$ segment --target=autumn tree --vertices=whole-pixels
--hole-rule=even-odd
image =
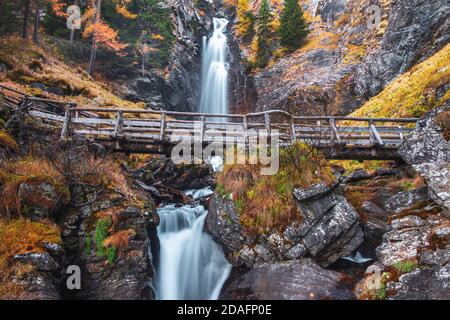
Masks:
[[[237,27],[238,35],[242,37],[247,39],[253,37],[254,33],[254,25],[255,17],[251,11],[248,0],[238,0],[237,8],[237,12],[238,22]]]
[[[290,51],[293,51],[299,48],[304,40],[308,34],[308,26],[305,20],[303,12],[297,0],[285,0],[285,4],[280,19],[280,26],[278,30],[278,33],[280,37],[280,44],[285,47]]]
[[[91,53],[88,70],[88,73],[91,74],[94,66],[97,53],[98,45],[114,51],[119,52],[128,46],[122,43],[118,39],[118,32],[109,26],[102,18],[101,9],[102,11],[102,0],[90,0],[86,11],[82,18],[86,24],[83,34],[84,39],[91,37],[92,41],[91,48]],[[136,15],[130,12],[127,7],[131,0],[110,0],[115,6],[116,12],[126,19],[135,19]]]
[[[257,65],[261,68],[265,67],[268,63],[271,55],[271,49],[270,42],[272,34],[271,26],[273,18],[270,6],[268,0],[262,0],[257,19],[257,44],[256,61]]]

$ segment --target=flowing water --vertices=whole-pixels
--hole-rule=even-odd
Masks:
[[[200,106],[200,112],[205,113],[217,113],[224,114],[228,113],[228,65],[226,60],[227,52],[227,39],[225,33],[228,24],[228,20],[221,18],[213,18],[214,30],[212,35],[208,41],[205,36],[203,39],[203,52],[202,75],[202,90]]]
[[[158,234],[160,241],[160,253],[156,287],[157,298],[165,300],[217,299],[223,284],[228,277],[232,267],[225,258],[221,249],[204,230],[207,212],[202,205],[176,207],[175,205],[168,205],[158,209],[160,224],[158,228]],[[227,19],[213,18],[214,30],[209,42],[204,37],[203,44],[203,58],[202,91],[200,107],[200,111],[204,113],[227,113],[228,73],[226,60],[227,48],[227,40],[224,33],[228,23]],[[209,188],[200,190],[188,192],[195,198],[201,197],[213,193]],[[221,167],[221,158],[213,157],[209,161],[215,170]]]
[[[221,248],[212,240],[211,236],[203,231],[207,212],[201,205],[191,206],[187,205],[177,208],[174,204],[159,208],[160,223],[158,230],[160,242],[160,250],[159,265],[157,277],[157,295],[160,300],[198,300],[217,299],[223,284],[228,277],[232,267],[225,258]],[[211,189],[203,189],[191,193],[195,199],[212,193]]]

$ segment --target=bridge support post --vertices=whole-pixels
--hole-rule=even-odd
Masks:
[[[161,118],[160,135],[160,141],[162,142],[164,141],[166,126],[166,115],[164,111],[162,114],[161,112]]]
[[[120,149],[120,140],[123,136],[123,113],[122,111],[118,111],[117,114],[117,120],[116,125],[114,131],[114,139],[116,143],[116,149]]]
[[[62,128],[60,139],[62,140],[67,139],[70,133],[70,125],[72,114],[71,106],[67,106],[69,107],[66,107],[65,112],[64,122]]]

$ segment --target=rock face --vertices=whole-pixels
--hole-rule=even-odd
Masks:
[[[406,71],[419,61],[431,55],[450,41],[450,4],[445,0],[433,0],[429,1],[419,0],[395,0],[390,3],[388,27],[383,37],[380,49],[368,55],[357,69],[355,91],[360,97],[371,97],[378,93],[397,75]]]
[[[67,254],[67,263],[80,266],[82,274],[82,289],[78,291],[63,292],[67,297],[80,299],[125,300],[142,300],[153,299],[152,279],[154,275],[153,260],[152,256],[157,253],[158,244],[155,237],[156,227],[159,222],[153,202],[150,197],[142,209],[127,203],[125,199],[108,197],[107,199],[100,199],[82,207],[78,210],[71,210],[64,218],[62,236]],[[112,257],[105,249],[104,251],[98,247],[99,240],[98,214],[103,213],[111,220],[105,230],[113,230],[114,234],[121,234],[118,246]],[[90,190],[80,186],[73,192],[78,195],[78,200],[89,199],[96,190]],[[99,249],[104,252],[99,254]]]
[[[393,79],[410,68],[416,63],[430,56],[446,45],[450,39],[450,4],[445,0],[398,0],[386,1],[376,0],[372,1],[360,0],[328,0],[318,1],[317,11],[314,5],[316,1],[302,1],[308,13],[316,15],[311,28],[310,41],[301,49],[276,61],[264,69],[256,71],[254,75],[258,110],[283,109],[293,114],[306,115],[329,114],[347,114],[354,110],[369,98],[377,94]],[[381,25],[370,28],[370,13],[366,12],[370,5],[379,6],[381,15]]]
[[[345,300],[354,298],[351,289],[343,283],[344,276],[336,271],[325,270],[320,267],[310,259],[305,258],[298,261],[293,261],[282,263],[264,264],[248,271],[238,270],[234,270],[222,289],[220,299],[235,300],[317,300],[328,299]]]
[[[259,236],[251,235],[246,232],[239,222],[239,214],[235,211],[233,203],[216,195],[211,199],[206,227],[217,242],[223,246],[232,265],[250,268],[265,263],[298,259],[304,256],[310,256],[322,266],[327,266],[334,262],[341,257],[349,254],[357,248],[363,241],[363,235],[358,222],[358,214],[342,195],[337,194],[329,187],[322,185],[318,185],[304,190],[297,190],[295,196],[298,200],[298,205],[305,218],[304,221],[291,223],[283,232],[273,232]]]
[[[199,106],[201,92],[202,44],[204,36],[209,37],[213,29],[212,17],[225,17],[230,21],[229,30],[231,30],[235,15],[234,10],[224,10],[221,1],[195,0],[170,0],[163,4],[171,10],[171,19],[176,39],[171,53],[170,60],[164,75],[161,73],[149,72],[144,76],[139,76],[127,81],[125,85],[127,98],[131,100],[147,102],[153,108],[157,108],[187,112],[190,111],[195,112]],[[230,32],[228,45],[229,77],[229,99],[230,109],[238,111],[245,109],[247,105],[252,105],[254,95],[250,94],[252,87],[251,77],[247,77],[243,66],[240,62],[240,52],[236,39],[232,37]]]
[[[450,142],[445,140],[440,127],[433,121],[439,113],[449,111],[450,105],[445,107],[431,112],[422,120],[418,123],[416,131],[409,135],[399,151],[400,156],[418,172],[425,180],[429,189],[430,197],[439,204],[450,210],[450,169],[449,165],[450,159]]]

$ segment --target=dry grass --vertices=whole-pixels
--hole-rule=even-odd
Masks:
[[[130,230],[124,230],[116,232],[107,238],[105,240],[103,244],[105,248],[113,246],[119,253],[122,252],[128,247],[130,238],[134,236],[137,233],[132,229],[128,229]]]
[[[23,41],[20,37],[14,36],[0,37],[0,61],[12,69],[0,76],[0,82],[31,95],[43,95],[53,99],[76,102],[80,105],[90,107],[117,107],[131,109],[145,109],[145,103],[134,103],[123,99],[112,93],[111,86],[99,79],[95,79],[91,77],[82,69],[76,65],[70,65],[64,62],[52,48],[43,48],[33,45],[32,43]],[[31,88],[30,85],[35,82],[42,83],[48,86],[55,86],[63,89],[67,96],[63,97],[51,94],[45,93],[40,90]]]
[[[33,252],[46,252],[42,245],[43,242],[47,242],[61,244],[60,231],[58,226],[48,221],[34,222],[24,219],[16,219],[8,221],[0,218],[0,274],[5,271],[12,258],[15,254],[21,254]]]
[[[10,150],[15,152],[19,151],[19,147],[16,141],[7,133],[3,131],[0,131],[0,147],[4,147]]]
[[[20,214],[22,210],[20,202],[18,198],[18,191],[21,184],[26,183],[36,184],[39,183],[49,183],[54,186],[59,193],[63,197],[68,201],[70,197],[63,175],[45,160],[29,157],[20,161],[3,163],[3,169],[0,169],[0,183],[1,189],[0,193],[1,197],[0,202],[0,211],[4,211],[10,216],[14,214]],[[38,198],[40,195],[36,195]]]
[[[436,98],[438,91],[450,82],[450,44],[449,44],[431,57],[416,66],[393,81],[378,95],[374,97],[351,115],[354,117],[390,117],[396,118],[409,117],[420,117],[430,110],[441,105],[450,98],[450,89],[448,89],[440,99]]]
[[[251,232],[261,234],[277,229],[282,230],[292,221],[301,220],[302,216],[295,203],[293,192],[294,188],[308,187],[320,182],[331,183],[333,176],[331,169],[326,160],[315,150],[303,144],[299,144],[291,148],[282,150],[280,154],[280,169],[278,173],[272,176],[260,176],[260,165],[225,165],[224,171],[219,174],[217,192],[223,196],[230,196],[234,202],[235,208],[240,214],[241,223]]]

